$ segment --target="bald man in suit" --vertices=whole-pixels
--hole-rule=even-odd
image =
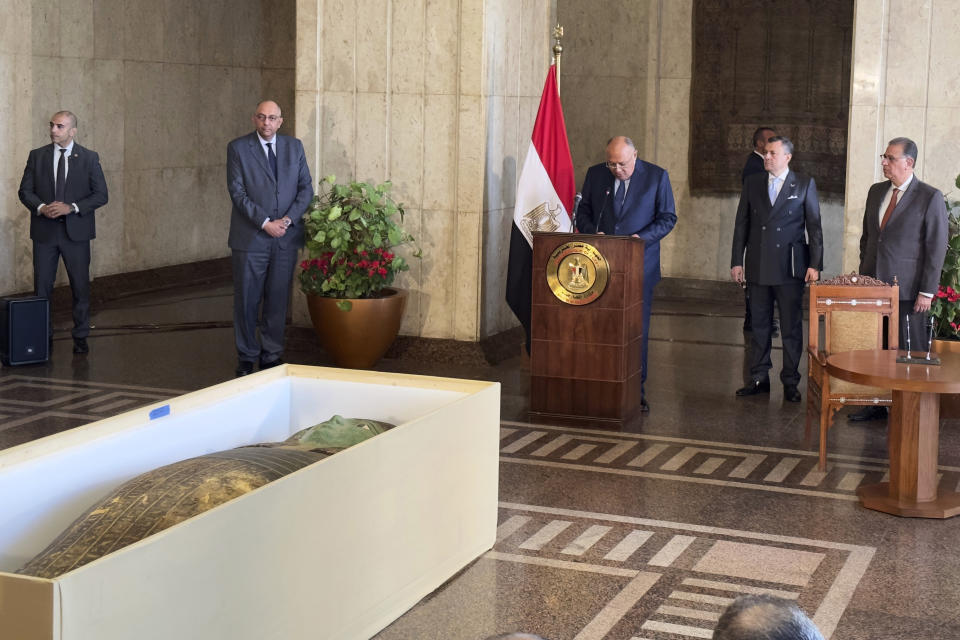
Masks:
[[[108,189],[97,153],[78,144],[75,139],[78,129],[77,116],[69,111],[59,111],[50,118],[49,127],[50,144],[30,151],[18,193],[19,199],[30,212],[30,237],[33,242],[34,282],[36,295],[49,298],[52,292],[60,259],[64,262],[70,284],[72,295],[74,353],[85,354],[89,351],[87,339],[89,334],[90,284],[89,267],[91,255],[90,242],[95,236],[95,210],[108,202]]]
[[[258,104],[252,118],[255,131],[230,142],[227,149],[227,184],[232,203],[231,219],[228,243],[232,251],[234,287],[234,323],[238,362],[237,377],[252,373],[256,363],[263,370],[282,363],[287,308],[298,251],[303,243],[303,216],[313,196],[312,181],[302,144],[298,139],[277,133],[283,121],[280,107],[272,100]]]

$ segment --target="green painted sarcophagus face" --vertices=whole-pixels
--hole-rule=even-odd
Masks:
[[[283,442],[258,444],[209,454],[177,462],[137,476],[95,504],[79,517],[44,550],[20,569],[18,573],[45,578],[54,578],[210,509],[391,428],[392,424],[362,419],[350,419],[334,416],[329,420],[299,432]]]

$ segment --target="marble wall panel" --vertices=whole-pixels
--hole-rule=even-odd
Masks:
[[[456,96],[443,94],[429,95],[424,96],[424,122],[428,124],[424,140],[424,186],[423,205],[425,209],[438,210],[454,210],[456,205],[457,149],[458,116]]]
[[[357,83],[355,68],[358,45],[356,27],[358,16],[354,0],[329,0],[322,3],[321,59],[322,85],[326,91],[341,93],[355,90]]]
[[[202,3],[197,3],[199,27],[201,35],[199,55],[201,64],[234,66],[234,33],[236,19],[232,10],[232,0],[206,0]]]
[[[883,86],[884,74],[884,58],[882,54],[886,49],[887,43],[885,27],[886,21],[883,11],[885,0],[858,0],[854,6],[853,56],[851,74],[851,106],[875,106],[880,98]]]
[[[458,89],[460,96],[482,96],[487,89],[487,85],[484,75],[485,47],[493,45],[485,40],[485,13],[484,0],[461,0],[460,5],[458,50],[459,54],[458,65],[459,82]]]
[[[124,65],[124,100],[126,107],[124,126],[124,166],[126,170],[137,171],[160,166],[160,160],[163,129],[162,122],[164,69],[161,63],[126,61]]]
[[[425,70],[424,63],[426,53],[424,45],[425,31],[425,0],[405,0],[405,2],[391,2],[392,21],[390,51],[390,75],[391,91],[395,93],[419,93],[423,91]]]
[[[459,64],[459,21],[458,5],[444,0],[426,0],[425,19],[424,63],[425,71],[425,93],[430,94],[442,94],[453,95],[457,93]],[[480,43],[474,43],[477,47]]]
[[[98,59],[122,59],[124,55],[125,38],[124,33],[124,0],[94,0],[93,7],[94,34],[93,38],[94,57]]]
[[[232,48],[232,64],[239,67],[258,68],[262,65],[264,40],[263,28],[264,18],[260,1],[231,2],[229,8],[233,25],[233,31],[231,40]]]
[[[85,127],[93,132],[90,139],[94,144],[94,148],[100,155],[104,170],[122,170],[124,162],[124,123],[125,119],[123,79],[123,63],[119,60],[93,60],[93,112],[85,116]]]
[[[358,180],[380,182],[387,180],[388,153],[387,146],[387,124],[386,97],[384,93],[369,93],[357,92],[356,97],[356,117],[361,126],[357,126],[354,145],[356,157],[354,174]]]
[[[960,191],[956,187],[955,182],[960,171],[960,107],[930,107],[927,111],[927,131],[925,148],[921,150],[923,163],[923,180],[931,184],[945,193],[952,192],[951,199],[960,199]]]
[[[153,0],[128,0],[123,5],[123,25],[124,55],[126,60],[141,61],[162,61],[164,57],[164,30],[156,26],[164,24],[164,4]],[[211,0],[210,4],[215,4],[215,0]]]
[[[314,125],[319,121],[321,110],[318,103],[319,95],[317,91],[296,91],[295,103],[297,127],[293,133],[303,142],[306,157],[315,181],[323,175],[319,173],[321,166],[320,160],[323,144],[320,135],[320,128]]]
[[[200,33],[200,13],[196,9],[196,3],[191,0],[163,0],[163,48],[165,61],[174,63],[197,64],[200,60],[200,44],[205,35]]]
[[[928,131],[926,125],[926,108],[921,106],[898,106],[888,103],[884,106],[880,154],[884,151],[889,140],[895,137],[905,136],[915,141],[919,148],[921,154],[918,158],[917,171],[922,177],[923,167],[923,152],[926,143],[925,135]],[[879,163],[879,153],[874,157],[874,162]],[[878,175],[882,175],[878,167]]]
[[[21,54],[31,52],[32,42],[30,24],[32,20],[32,0],[9,0],[5,5],[5,12],[4,19],[0,21],[0,54]]]
[[[532,96],[541,94],[546,71],[551,62],[552,52],[552,41],[551,37],[553,25],[551,18],[552,3],[539,0],[521,0],[521,30],[519,38],[520,49],[519,56],[514,65],[519,74],[519,84],[518,88],[522,95]],[[565,59],[561,55],[561,92],[562,94],[565,69]]]
[[[931,21],[934,26],[931,33],[929,62],[930,66],[929,77],[929,107],[960,107],[960,65],[956,64],[960,53],[960,39],[956,38],[960,30],[960,12],[955,2],[939,1],[933,4]]]
[[[504,300],[513,212],[512,210],[492,210],[484,212],[482,241],[483,251],[483,278],[481,284],[481,323],[483,335],[492,335],[516,325],[517,321]]]
[[[32,91],[29,127],[32,134],[31,143],[34,147],[49,142],[49,124],[50,116],[57,111],[63,109],[61,97],[61,78],[60,59],[51,57],[34,55],[32,62],[31,87]]]
[[[660,80],[657,144],[656,156],[652,161],[668,170],[672,180],[683,183],[688,182],[689,126],[689,118],[685,115],[689,113],[690,95],[690,79],[665,79]]]
[[[694,208],[694,200],[690,195],[688,185],[685,181],[671,181],[677,207],[678,221],[674,228],[661,242],[661,266],[663,273],[678,277],[692,277],[696,278],[715,273],[718,255],[727,255],[728,268],[731,244],[721,245],[721,229],[726,226],[721,212],[712,211],[710,215],[699,215],[702,211]]]
[[[485,104],[482,98],[462,95],[459,102],[457,173],[457,203],[459,211],[481,211],[483,206],[484,160],[485,155],[484,142],[486,134]]]
[[[93,0],[60,0],[60,54],[65,57],[93,58],[94,54],[94,21]]]
[[[60,56],[60,0],[33,0],[31,4],[31,15],[32,19],[29,27],[32,38],[32,51],[35,56]]]
[[[260,94],[266,99],[271,99],[278,103],[281,107],[284,120],[282,126],[284,135],[292,135],[296,128],[295,89],[295,71],[291,69],[274,68],[261,70]]]
[[[72,111],[78,117],[78,129],[77,140],[82,144],[96,148],[98,141],[95,129],[93,125],[96,120],[96,84],[95,61],[90,58],[59,58],[61,87],[60,92],[62,105],[70,105],[62,108]]]
[[[505,158],[503,133],[504,125],[507,116],[504,109],[504,97],[492,95],[486,98],[488,123],[487,134],[485,142],[486,146],[485,160],[486,164],[483,186],[483,210],[498,209],[502,208],[503,178],[502,164]]]
[[[844,202],[837,198],[821,198],[820,202],[821,210],[821,224],[824,241],[823,273],[822,278],[830,278],[845,273],[849,273],[850,269],[845,269],[844,255],[845,247],[844,228],[846,224]],[[857,250],[857,258],[859,251],[859,246]],[[856,241],[859,242],[859,234]],[[860,215],[862,221],[862,211]]]
[[[332,173],[344,179],[354,175],[356,149],[354,136],[356,115],[355,98],[352,92],[345,93],[328,91],[324,93],[322,109],[321,136],[323,143],[323,154],[321,158],[321,169],[318,173],[318,178]]]
[[[423,181],[425,156],[424,101],[422,95],[412,94],[395,94],[391,97],[390,108],[390,141],[388,174],[393,184],[393,192],[396,199],[412,207],[419,207],[422,203],[424,187]]]
[[[388,21],[389,17],[387,0],[355,0],[357,14],[355,51],[356,61],[356,89],[361,92],[386,92],[388,84],[387,78],[389,67],[388,53],[391,43],[388,30]]]
[[[885,99],[886,104],[900,106],[922,106],[927,102],[928,61],[931,11],[930,0],[922,2],[895,0],[889,4],[890,11],[888,18],[888,55],[884,71],[886,76]],[[918,60],[922,60],[923,64],[917,64]]]
[[[295,37],[290,37],[290,46],[295,47],[295,55],[290,58],[295,59],[296,77],[296,90],[301,91],[317,91],[323,88],[320,82],[320,44],[318,39],[321,26],[318,16],[318,7],[317,0],[296,0],[296,5]],[[272,2],[287,2],[287,0],[264,0]]]
[[[519,127],[520,113],[520,97],[505,97],[504,102],[504,112],[503,125],[498,133],[502,136],[502,156],[497,171],[501,185],[500,196],[503,208],[513,209],[516,199],[516,190],[523,161],[529,148],[532,134],[532,126],[528,129]]]
[[[168,167],[197,167],[200,151],[197,142],[199,131],[195,100],[201,89],[199,82],[199,66],[167,63],[162,67],[162,93],[159,111],[161,122],[159,138],[140,141],[141,144],[146,144],[156,156],[157,166]],[[131,140],[127,145],[139,143]]]
[[[262,18],[259,24],[262,46],[261,59],[257,65],[269,68],[291,68],[295,66],[298,31],[301,25],[308,28],[303,36],[312,33],[316,42],[316,4],[303,3],[296,0],[260,0]],[[313,25],[308,22],[312,17]]]
[[[420,286],[421,293],[419,314],[420,328],[419,335],[426,337],[448,338],[454,335],[455,296],[456,280],[453,276],[453,266],[456,254],[455,215],[449,211],[424,210],[420,241],[423,252],[421,267],[422,271]]]
[[[663,34],[670,34],[662,40],[663,51],[660,60],[660,67],[659,74],[665,78],[692,78],[692,24],[693,0],[673,0],[661,4],[662,10],[659,28]]]
[[[196,99],[196,107],[198,114],[196,146],[197,150],[197,165],[207,167],[212,166],[223,167],[225,163],[227,143],[242,133],[251,131],[253,127],[249,119],[253,107],[247,107],[246,119],[237,109],[238,105],[234,104],[231,91],[233,70],[224,66],[202,65],[198,69],[198,84],[202,89]]]
[[[454,258],[453,270],[455,283],[452,314],[453,318],[453,338],[457,340],[470,341],[477,341],[479,337],[480,282],[482,281],[483,266],[481,258],[482,214],[477,211],[462,211],[457,213],[455,230],[456,238],[456,252]]]
[[[104,175],[107,185],[109,198],[108,203],[96,211],[96,228],[97,236],[91,245],[91,263],[90,270],[92,274],[103,275],[126,272],[124,257],[124,205],[125,195],[123,170],[104,169]]]

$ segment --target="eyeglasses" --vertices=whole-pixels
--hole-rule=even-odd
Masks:
[[[635,158],[634,158],[624,163],[608,162],[604,164],[608,169],[613,170],[624,169],[634,162]]]
[[[277,122],[282,119],[282,116],[274,115],[256,114],[255,117],[258,121],[262,122],[266,121],[272,123]]]
[[[885,160],[891,163],[897,160],[904,158],[906,156],[899,156],[899,157],[887,155],[886,154],[882,154],[879,156],[881,161]]]

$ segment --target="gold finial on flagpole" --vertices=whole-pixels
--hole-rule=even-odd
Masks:
[[[564,33],[563,27],[558,23],[553,31],[553,36],[555,40],[555,43],[553,47],[553,61],[554,61],[558,95],[560,91],[560,67],[562,51],[561,40]]]

